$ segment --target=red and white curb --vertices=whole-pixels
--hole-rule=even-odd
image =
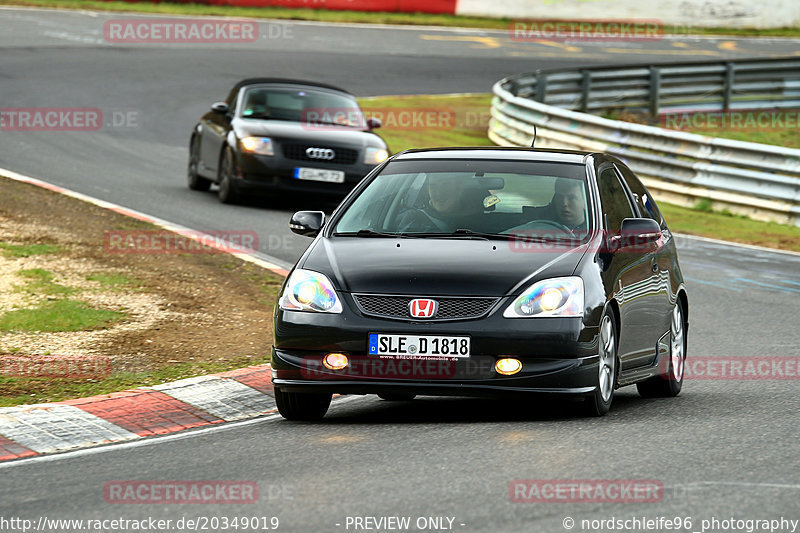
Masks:
[[[0,408],[0,461],[5,461],[172,433],[192,428],[257,417],[276,411],[271,382],[271,369],[269,365],[258,365],[218,374],[191,378],[152,387],[146,387],[110,394],[53,403]]]

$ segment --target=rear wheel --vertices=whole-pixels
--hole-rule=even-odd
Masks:
[[[280,414],[287,420],[304,421],[314,421],[322,419],[326,413],[330,405],[332,398],[332,394],[298,393],[284,392],[275,387],[274,391],[277,407]]]
[[[188,186],[191,190],[202,191],[208,191],[211,185],[211,181],[198,175],[199,151],[199,140],[195,135],[191,140],[189,159],[187,173]]]
[[[637,384],[638,391],[642,397],[675,397],[681,392],[683,382],[686,354],[686,341],[683,305],[678,301],[673,310],[670,328],[670,356],[667,362],[667,367],[664,373]]]
[[[413,400],[416,396],[415,394],[391,393],[385,393],[381,394],[378,394],[378,397],[384,400],[389,401],[409,401]]]
[[[228,147],[224,151],[220,162],[218,174],[218,198],[223,203],[233,203],[237,200],[238,194],[233,182],[234,166],[234,162],[232,150]]]
[[[612,313],[608,310],[604,312],[600,324],[598,356],[599,354],[597,387],[593,393],[585,399],[585,410],[588,415],[597,417],[605,415],[609,411],[613,398],[616,383],[617,357],[617,341],[615,321]]]

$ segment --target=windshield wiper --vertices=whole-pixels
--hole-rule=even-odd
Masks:
[[[355,232],[337,232],[332,235],[337,236],[344,236],[367,237],[379,237],[398,238],[402,238],[414,236],[406,233],[392,233],[380,232],[369,229],[361,229]]]
[[[253,114],[244,116],[241,118],[250,119],[275,120],[282,121],[286,121],[299,122],[299,120],[291,118],[274,116],[267,114],[261,113],[263,114]]]
[[[469,229],[465,229],[461,228],[451,232],[413,233],[414,236],[426,238],[426,237],[439,238],[445,237],[446,238],[468,238],[486,240],[495,239],[499,238],[504,239],[508,236],[498,234],[477,232]]]

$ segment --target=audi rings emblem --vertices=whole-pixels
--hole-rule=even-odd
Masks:
[[[334,150],[324,148],[308,147],[305,152],[310,159],[331,160],[335,159],[335,154]]]

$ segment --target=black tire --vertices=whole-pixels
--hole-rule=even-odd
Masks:
[[[596,390],[584,399],[584,411],[588,416],[597,417],[603,416],[610,410],[616,386],[618,362],[617,353],[617,338],[618,330],[613,313],[608,308],[603,314],[600,323],[600,330],[598,334],[598,353],[599,357],[598,366],[598,381]]]
[[[390,401],[409,401],[413,400],[416,396],[415,394],[393,393],[384,393],[376,395],[383,400]]]
[[[332,398],[332,394],[299,393],[283,392],[276,388],[274,390],[277,408],[282,417],[288,420],[299,421],[316,421],[322,419],[326,413],[330,405]]]
[[[666,362],[665,369],[661,374],[637,384],[637,389],[640,395],[645,398],[666,397],[674,397],[678,395],[682,388],[685,366],[687,340],[686,336],[685,317],[683,306],[679,300],[673,309],[670,328],[670,350],[669,357]]]
[[[227,204],[235,203],[238,198],[238,192],[233,181],[233,169],[234,163],[232,150],[228,146],[223,152],[218,171],[218,197],[221,202]]]
[[[188,185],[189,189],[197,191],[209,191],[212,181],[199,176],[197,171],[199,158],[198,147],[198,138],[194,135],[190,144],[190,150],[187,174]]]

